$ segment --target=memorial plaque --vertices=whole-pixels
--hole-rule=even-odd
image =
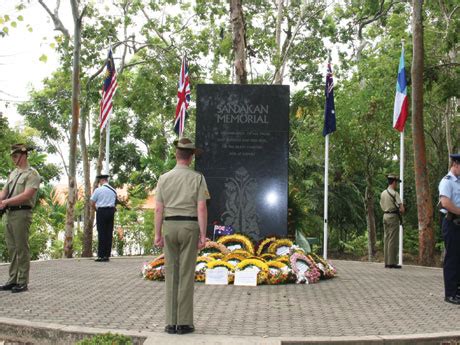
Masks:
[[[214,224],[232,226],[235,232],[243,233],[257,240],[270,235],[287,236],[288,180],[289,91],[289,86],[251,85],[197,85],[197,107],[196,144],[205,151],[196,161],[196,170],[202,172],[206,178],[211,196],[211,200],[208,206],[208,236],[212,238],[212,229]]]

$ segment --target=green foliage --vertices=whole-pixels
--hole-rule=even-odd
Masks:
[[[91,337],[78,342],[77,344],[80,345],[129,345],[133,344],[133,343],[130,337],[119,334],[105,333],[107,334],[102,334]]]

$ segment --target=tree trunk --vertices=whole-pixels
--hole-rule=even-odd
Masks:
[[[366,218],[368,233],[368,261],[372,261],[375,256],[376,252],[376,233],[375,210],[374,199],[375,197],[371,180],[368,176],[366,179],[367,186],[366,184],[365,198]]]
[[[278,0],[278,8],[276,24],[275,43],[275,64],[276,68],[274,80],[274,84],[281,85],[283,80],[283,75],[281,69],[282,58],[281,57],[281,26],[283,18],[284,0]]]
[[[93,235],[92,231],[94,218],[91,206],[90,199],[92,191],[90,177],[90,164],[89,160],[85,134],[86,126],[89,115],[88,107],[85,105],[82,109],[79,136],[81,153],[83,165],[84,183],[84,207],[83,230],[82,257],[92,257],[92,239]]]
[[[413,56],[411,76],[412,80],[412,125],[413,139],[414,161],[416,191],[419,231],[419,264],[428,266],[433,264],[433,257],[435,245],[433,222],[433,207],[431,199],[426,161],[426,153],[423,120],[423,83],[424,61],[423,23],[422,14],[423,0],[413,0],[413,18],[412,22],[413,42]]]
[[[245,29],[243,13],[241,2],[241,0],[230,0],[230,15],[233,37],[233,50],[235,59],[234,61],[236,84],[247,84],[246,56],[246,44]]]
[[[82,21],[78,9],[78,1],[74,0],[71,0],[71,4],[74,23],[74,37],[73,60],[72,83],[72,118],[70,135],[69,154],[69,167],[68,196],[66,214],[66,223],[64,249],[64,256],[71,259],[73,253],[74,214],[77,197],[76,168],[77,162],[77,138],[79,126],[79,120],[80,78],[80,64],[81,42],[81,27]]]

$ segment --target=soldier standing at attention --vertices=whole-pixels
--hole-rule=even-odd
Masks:
[[[390,174],[387,176],[388,184],[388,188],[381,193],[380,201],[380,205],[384,214],[383,218],[384,232],[384,252],[385,268],[395,268],[400,269],[402,266],[397,264],[398,240],[399,226],[402,220],[401,215],[404,211],[404,206],[402,203],[399,193],[396,191],[398,182],[402,182],[396,174]]]
[[[101,262],[108,262],[111,255],[114,224],[114,215],[115,217],[117,195],[116,190],[108,184],[109,175],[103,174],[95,177],[99,180],[99,186],[93,193],[90,199],[93,207],[96,209],[96,223],[98,234],[98,256],[94,261]]]
[[[0,195],[0,210],[5,211],[5,236],[9,257],[11,261],[9,269],[9,279],[5,285],[0,286],[0,290],[11,290],[14,294],[28,290],[30,264],[29,231],[32,220],[32,210],[35,205],[37,197],[37,191],[41,182],[41,178],[36,170],[29,166],[28,159],[28,152],[33,149],[23,144],[16,144],[11,146],[11,157],[16,167],[10,174],[6,184]]]
[[[197,252],[203,248],[206,240],[207,212],[206,200],[210,198],[206,182],[204,176],[190,168],[194,154],[198,153],[193,142],[185,137],[175,141],[177,163],[174,169],[160,176],[157,186],[155,197],[156,201],[155,220],[155,237],[154,244],[160,247],[164,247],[166,271],[165,275],[166,285],[166,323],[165,332],[182,334],[194,332],[193,319],[193,303],[195,271]]]
[[[460,305],[460,154],[451,154],[451,167],[449,173],[440,181],[439,188],[440,202],[443,209],[447,211],[442,223],[442,232],[446,251],[444,260],[443,271],[444,276],[445,298],[445,302]]]

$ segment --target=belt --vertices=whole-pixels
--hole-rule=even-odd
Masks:
[[[383,212],[386,214],[399,214],[399,211],[386,211],[388,212]]]
[[[116,207],[98,207],[97,210],[108,209],[113,209]]]
[[[170,216],[163,218],[167,221],[171,220],[180,221],[197,221],[198,219],[197,217],[189,216]]]
[[[32,208],[32,206],[28,205],[20,205],[16,206],[8,206],[8,208],[6,208],[10,211],[25,210],[31,210]]]

